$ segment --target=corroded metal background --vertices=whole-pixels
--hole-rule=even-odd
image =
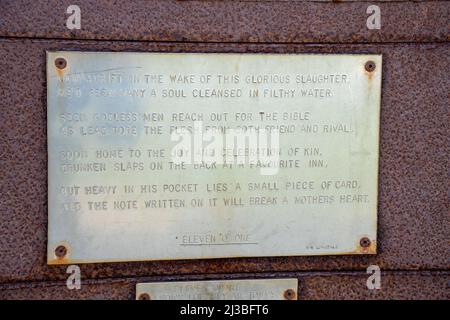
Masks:
[[[240,2],[178,1],[132,2],[124,4],[84,1],[77,2],[82,9],[82,31],[68,31],[65,27],[67,1],[50,3],[31,1],[1,1],[0,6],[0,115],[0,298],[79,298],[134,299],[136,282],[152,281],[273,277],[295,277],[299,279],[299,298],[304,299],[333,298],[435,298],[448,299],[449,261],[448,247],[449,229],[448,171],[450,148],[449,81],[448,2],[376,2],[382,9],[382,31],[367,30],[365,26],[367,2],[295,2],[289,6],[284,2]],[[103,51],[194,52],[350,53],[383,54],[383,81],[382,85],[378,230],[378,252],[377,256],[254,258],[81,265],[83,283],[81,291],[68,291],[65,286],[67,275],[65,266],[46,266],[47,216],[47,171],[45,50],[70,50]],[[383,272],[381,290],[367,290],[365,269],[371,264],[378,264]],[[96,9],[83,11],[83,6]]]

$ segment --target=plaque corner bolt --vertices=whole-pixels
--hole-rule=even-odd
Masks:
[[[143,293],[138,296],[138,300],[151,300],[150,295],[147,293]]]
[[[56,67],[56,68],[61,69],[62,69],[66,68],[67,64],[67,63],[66,59],[62,58],[63,57],[59,57],[57,58],[56,58],[54,62]]]
[[[376,63],[374,61],[370,60],[365,63],[365,70],[368,72],[372,72],[374,71],[376,67]]]
[[[60,259],[64,258],[67,254],[68,250],[67,250],[66,246],[62,245],[58,245],[60,246],[56,247],[55,252],[56,257],[60,258]]]
[[[292,289],[288,289],[284,291],[284,298],[287,300],[294,300],[296,296],[295,291]]]

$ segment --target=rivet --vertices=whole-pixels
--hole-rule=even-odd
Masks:
[[[143,293],[139,295],[138,300],[150,300],[150,295],[147,293]]]
[[[369,238],[365,237],[364,237],[360,239],[360,243],[361,247],[367,248],[368,247],[371,245],[371,240]]]
[[[375,71],[376,65],[374,61],[368,61],[365,63],[365,67],[366,71],[371,72]]]
[[[59,69],[64,69],[67,65],[67,61],[63,58],[60,57],[60,58],[55,59],[55,66]]]
[[[67,248],[65,246],[62,245],[58,246],[55,250],[55,255],[59,258],[64,258],[62,257],[66,256],[67,252]]]
[[[284,298],[287,300],[293,300],[295,298],[295,294],[294,290],[290,289],[287,289],[284,293]]]

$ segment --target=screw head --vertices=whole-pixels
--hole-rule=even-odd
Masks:
[[[55,250],[55,255],[59,258],[64,258],[62,257],[66,256],[67,252],[67,248],[65,246],[62,245],[58,246]]]
[[[150,300],[150,295],[147,293],[143,293],[138,296],[138,300]]]
[[[55,59],[55,66],[59,69],[64,69],[67,65],[67,61],[63,58],[60,57],[60,58]]]
[[[287,289],[284,293],[284,298],[287,300],[293,300],[295,298],[295,294],[294,290],[290,289]]]
[[[371,244],[371,240],[369,238],[365,237],[364,237],[360,239],[360,243],[361,247],[366,248],[370,246]]]
[[[369,72],[373,72],[375,70],[376,66],[375,62],[373,61],[367,61],[365,64],[365,70]]]

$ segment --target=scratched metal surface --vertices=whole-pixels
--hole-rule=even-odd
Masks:
[[[1,0],[0,5],[0,36],[9,37],[33,37],[59,39],[134,40],[147,41],[239,42],[290,43],[307,43],[402,42],[449,41],[448,22],[450,7],[445,1],[296,1],[181,1],[166,0],[144,1],[140,0],[128,1],[107,1],[79,0],[75,3],[80,7],[82,16],[82,30],[68,30],[65,25],[66,17],[66,8],[73,3],[71,1]],[[380,6],[382,17],[382,29],[374,31],[366,28],[366,9],[371,3]]]
[[[368,290],[366,286],[367,274],[363,272],[338,272],[254,274],[223,275],[171,277],[133,278],[94,280],[83,280],[80,290],[68,290],[65,285],[65,281],[13,284],[0,286],[0,300],[19,299],[98,299],[102,300],[135,299],[136,286],[137,282],[148,282],[171,281],[232,279],[293,278],[298,278],[298,300],[347,299],[364,299],[368,300],[381,299],[435,299],[448,300],[450,296],[448,289],[448,283],[450,276],[449,272],[420,272],[411,271],[407,272],[383,272],[380,290]]]
[[[381,129],[378,226],[379,246],[377,256],[288,257],[166,261],[83,265],[81,271],[85,279],[93,279],[144,276],[218,274],[230,274],[248,272],[282,272],[306,270],[364,270],[370,264],[377,264],[384,270],[448,270],[450,260],[447,248],[449,231],[448,174],[449,135],[448,84],[449,64],[445,62],[448,56],[449,43],[418,44],[346,45],[242,44],[215,44],[67,41],[17,39],[9,40],[2,39],[0,43],[0,68],[3,72],[0,82],[1,97],[0,108],[2,117],[0,140],[1,151],[0,182],[0,283],[10,283],[21,281],[50,281],[66,279],[65,266],[46,266],[47,218],[47,166],[45,50],[63,50],[183,52],[238,52],[307,53],[372,53],[383,54],[383,86],[381,109]]]

